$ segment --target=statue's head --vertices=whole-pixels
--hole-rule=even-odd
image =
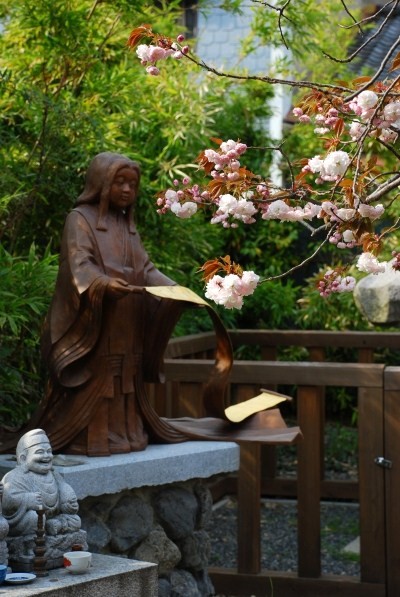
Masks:
[[[35,429],[28,432],[21,437],[17,445],[16,452],[18,465],[22,466],[25,470],[41,474],[45,474],[52,469],[52,464],[53,458],[52,449],[48,438],[44,430],[40,429]]]
[[[98,229],[107,230],[107,216],[110,206],[120,209],[124,208],[129,219],[131,222],[131,211],[138,192],[140,177],[140,168],[138,164],[127,157],[123,155],[110,152],[102,152],[93,159],[88,168],[86,175],[85,187],[81,195],[78,197],[77,204],[99,204],[99,216],[97,226]],[[126,181],[130,189],[130,197],[124,206],[117,188],[122,179]]]

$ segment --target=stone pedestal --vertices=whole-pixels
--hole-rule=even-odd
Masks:
[[[75,491],[79,501],[79,512],[83,528],[86,532],[90,552],[108,555],[113,554],[134,560],[157,564],[159,597],[172,594],[178,597],[205,597],[213,594],[213,588],[207,572],[210,543],[205,527],[212,514],[212,499],[208,486],[209,478],[237,471],[239,467],[239,446],[232,442],[221,442],[191,441],[179,444],[165,445],[151,445],[145,451],[104,457],[93,457],[61,455],[54,457],[55,468]],[[12,456],[0,456],[0,476],[12,468],[15,462]],[[122,596],[106,591],[98,594]]]
[[[51,570],[46,578],[37,578],[31,583],[24,585],[12,585],[6,584],[0,585],[0,597],[34,597],[38,596],[51,597],[98,597],[102,596],[113,597],[158,597],[157,567],[153,564],[129,560],[124,558],[93,554],[93,564],[88,573],[77,575],[73,575],[63,568]]]

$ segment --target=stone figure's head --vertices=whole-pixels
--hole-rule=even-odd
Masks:
[[[45,474],[52,469],[52,464],[53,458],[52,449],[48,438],[45,432],[41,429],[35,429],[28,432],[21,437],[17,445],[16,451],[17,461],[18,465],[22,467],[25,471],[29,471],[40,474]]]
[[[107,215],[110,208],[119,210],[123,210],[130,222],[132,222],[131,213],[137,196],[140,179],[140,168],[138,164],[123,155],[110,152],[102,152],[93,159],[88,168],[86,175],[85,187],[82,193],[78,198],[77,205],[86,204],[99,204],[99,214],[97,228],[101,230],[107,230]]]

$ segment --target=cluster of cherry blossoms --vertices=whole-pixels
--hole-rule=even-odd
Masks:
[[[239,159],[247,150],[246,145],[238,141],[219,141],[219,149],[206,149],[199,158],[199,163],[212,180],[206,187],[202,188],[186,177],[180,181],[174,179],[174,187],[160,194],[157,200],[158,213],[164,214],[170,211],[178,217],[184,219],[193,216],[199,208],[211,210],[210,223],[234,228],[241,224],[253,224],[258,214],[263,220],[297,221],[320,219],[331,231],[327,240],[339,249],[352,249],[361,245],[357,232],[365,221],[373,222],[381,217],[385,210],[383,204],[371,205],[358,199],[352,203],[352,207],[324,200],[318,203],[309,201],[301,203],[300,196],[292,200],[277,198],[283,194],[267,181],[261,179],[242,166]],[[230,273],[224,278],[216,274],[207,281],[206,297],[228,308],[240,308],[247,291],[247,286],[238,275]],[[323,160],[319,155],[310,159],[302,169],[302,174],[319,173],[315,183],[338,183],[351,165],[351,158],[347,152],[339,150],[329,152]],[[318,291],[324,298],[335,292],[352,292],[356,281],[352,276],[344,276],[330,269],[318,284]],[[356,265],[360,271],[375,274],[385,270],[386,264],[381,263],[370,251],[361,253]],[[259,277],[252,272],[246,272],[255,276],[251,278],[254,288],[259,282]]]
[[[317,115],[307,114],[302,107],[293,108],[293,113],[301,123],[315,123],[314,132],[320,136],[335,130],[344,117],[349,118],[348,132],[353,142],[357,141],[364,136],[376,137],[381,140],[392,144],[397,140],[400,127],[400,101],[390,101],[383,103],[376,91],[366,89],[362,91],[353,99],[347,103],[340,103],[340,110],[334,107],[325,108],[321,105],[317,107]]]
[[[317,288],[321,297],[327,298],[330,294],[334,293],[351,292],[353,291],[356,283],[355,278],[351,276],[343,276],[338,272],[334,270],[330,269],[324,275],[323,279],[319,281]]]
[[[350,164],[351,160],[347,152],[339,150],[340,151],[334,151],[330,153],[323,159],[318,155],[308,160],[307,165],[303,167],[303,172],[308,172],[317,173],[320,175],[314,180],[318,184],[324,182],[334,182],[339,180],[345,173]]]
[[[384,205],[379,200],[400,185],[400,174],[395,170],[385,172],[378,164],[379,151],[371,157],[365,149],[373,143],[383,145],[398,159],[398,154],[393,146],[400,132],[400,84],[395,81],[375,82],[367,77],[360,77],[347,86],[341,85],[325,90],[312,86],[292,112],[300,123],[312,124],[316,135],[320,136],[323,149],[319,155],[303,158],[297,175],[296,164],[289,164],[290,181],[285,188],[249,170],[240,161],[249,147],[239,140],[213,140],[219,147],[204,150],[197,160],[208,181],[194,184],[188,177],[173,181],[173,186],[157,196],[157,210],[160,215],[171,212],[179,218],[186,219],[195,215],[200,209],[210,214],[210,222],[228,228],[256,223],[257,218],[285,222],[303,222],[313,234],[326,233],[320,247],[327,241],[339,249],[350,250],[358,249],[360,254],[355,264],[359,272],[377,274],[386,271],[388,267],[400,271],[400,253],[395,252],[391,263],[377,259],[383,247],[383,237],[399,225],[386,229],[378,225],[379,234],[375,232],[375,224],[385,213]],[[227,258],[220,260],[212,260],[203,265],[206,297],[227,308],[242,308],[243,297],[253,293],[257,285],[263,282],[253,271],[244,271]],[[184,40],[182,35],[173,40],[154,33],[149,26],[145,25],[133,30],[128,44],[136,49],[137,54],[149,74],[158,75],[157,61],[170,57],[178,59],[189,52],[189,47],[181,45]],[[317,285],[320,296],[327,297],[333,293],[353,291],[356,279],[345,274],[345,268],[328,269]],[[395,59],[393,69],[400,66],[400,55]],[[286,158],[281,148],[274,148]],[[151,44],[141,43],[146,38]]]
[[[259,276],[252,271],[244,271],[240,275],[231,273],[223,277],[218,274],[213,275],[206,284],[206,290],[205,294],[206,298],[213,300],[216,304],[221,305],[228,309],[241,309],[243,305],[243,297],[252,295],[260,280]]]
[[[188,54],[190,49],[188,45],[182,45],[185,39],[183,34],[178,35],[175,40],[165,36],[162,36],[153,32],[150,26],[146,25],[142,25],[132,31],[128,41],[130,47],[136,47],[136,53],[142,65],[146,67],[146,72],[152,76],[158,76],[160,73],[157,63],[170,57],[176,60],[180,60],[183,56]],[[150,39],[153,43],[147,44],[143,43],[141,44],[138,43],[144,39]]]
[[[350,126],[349,132],[354,142],[367,132],[369,136],[376,136],[381,140],[389,143],[393,143],[397,140],[400,127],[400,102],[394,101],[387,103],[382,107],[379,103],[379,97],[373,90],[364,90],[348,104],[348,108],[354,112],[360,118],[354,120]],[[368,123],[370,123],[370,130],[368,130]]]

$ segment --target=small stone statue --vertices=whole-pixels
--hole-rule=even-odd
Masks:
[[[20,438],[16,448],[17,466],[4,476],[3,513],[9,525],[9,535],[7,539],[11,567],[15,570],[22,569],[26,571],[32,569],[36,536],[38,525],[38,511],[43,510],[46,550],[45,554],[48,569],[61,566],[63,553],[70,550],[73,544],[80,543],[86,548],[86,532],[80,529],[81,524],[76,495],[71,486],[64,481],[61,475],[53,470],[53,457],[51,445],[45,432],[41,429],[35,429],[28,432]]]
[[[4,488],[3,484],[0,482],[0,565],[7,565],[8,561],[8,551],[6,539],[9,530],[9,526],[6,520],[2,514],[2,499]]]

